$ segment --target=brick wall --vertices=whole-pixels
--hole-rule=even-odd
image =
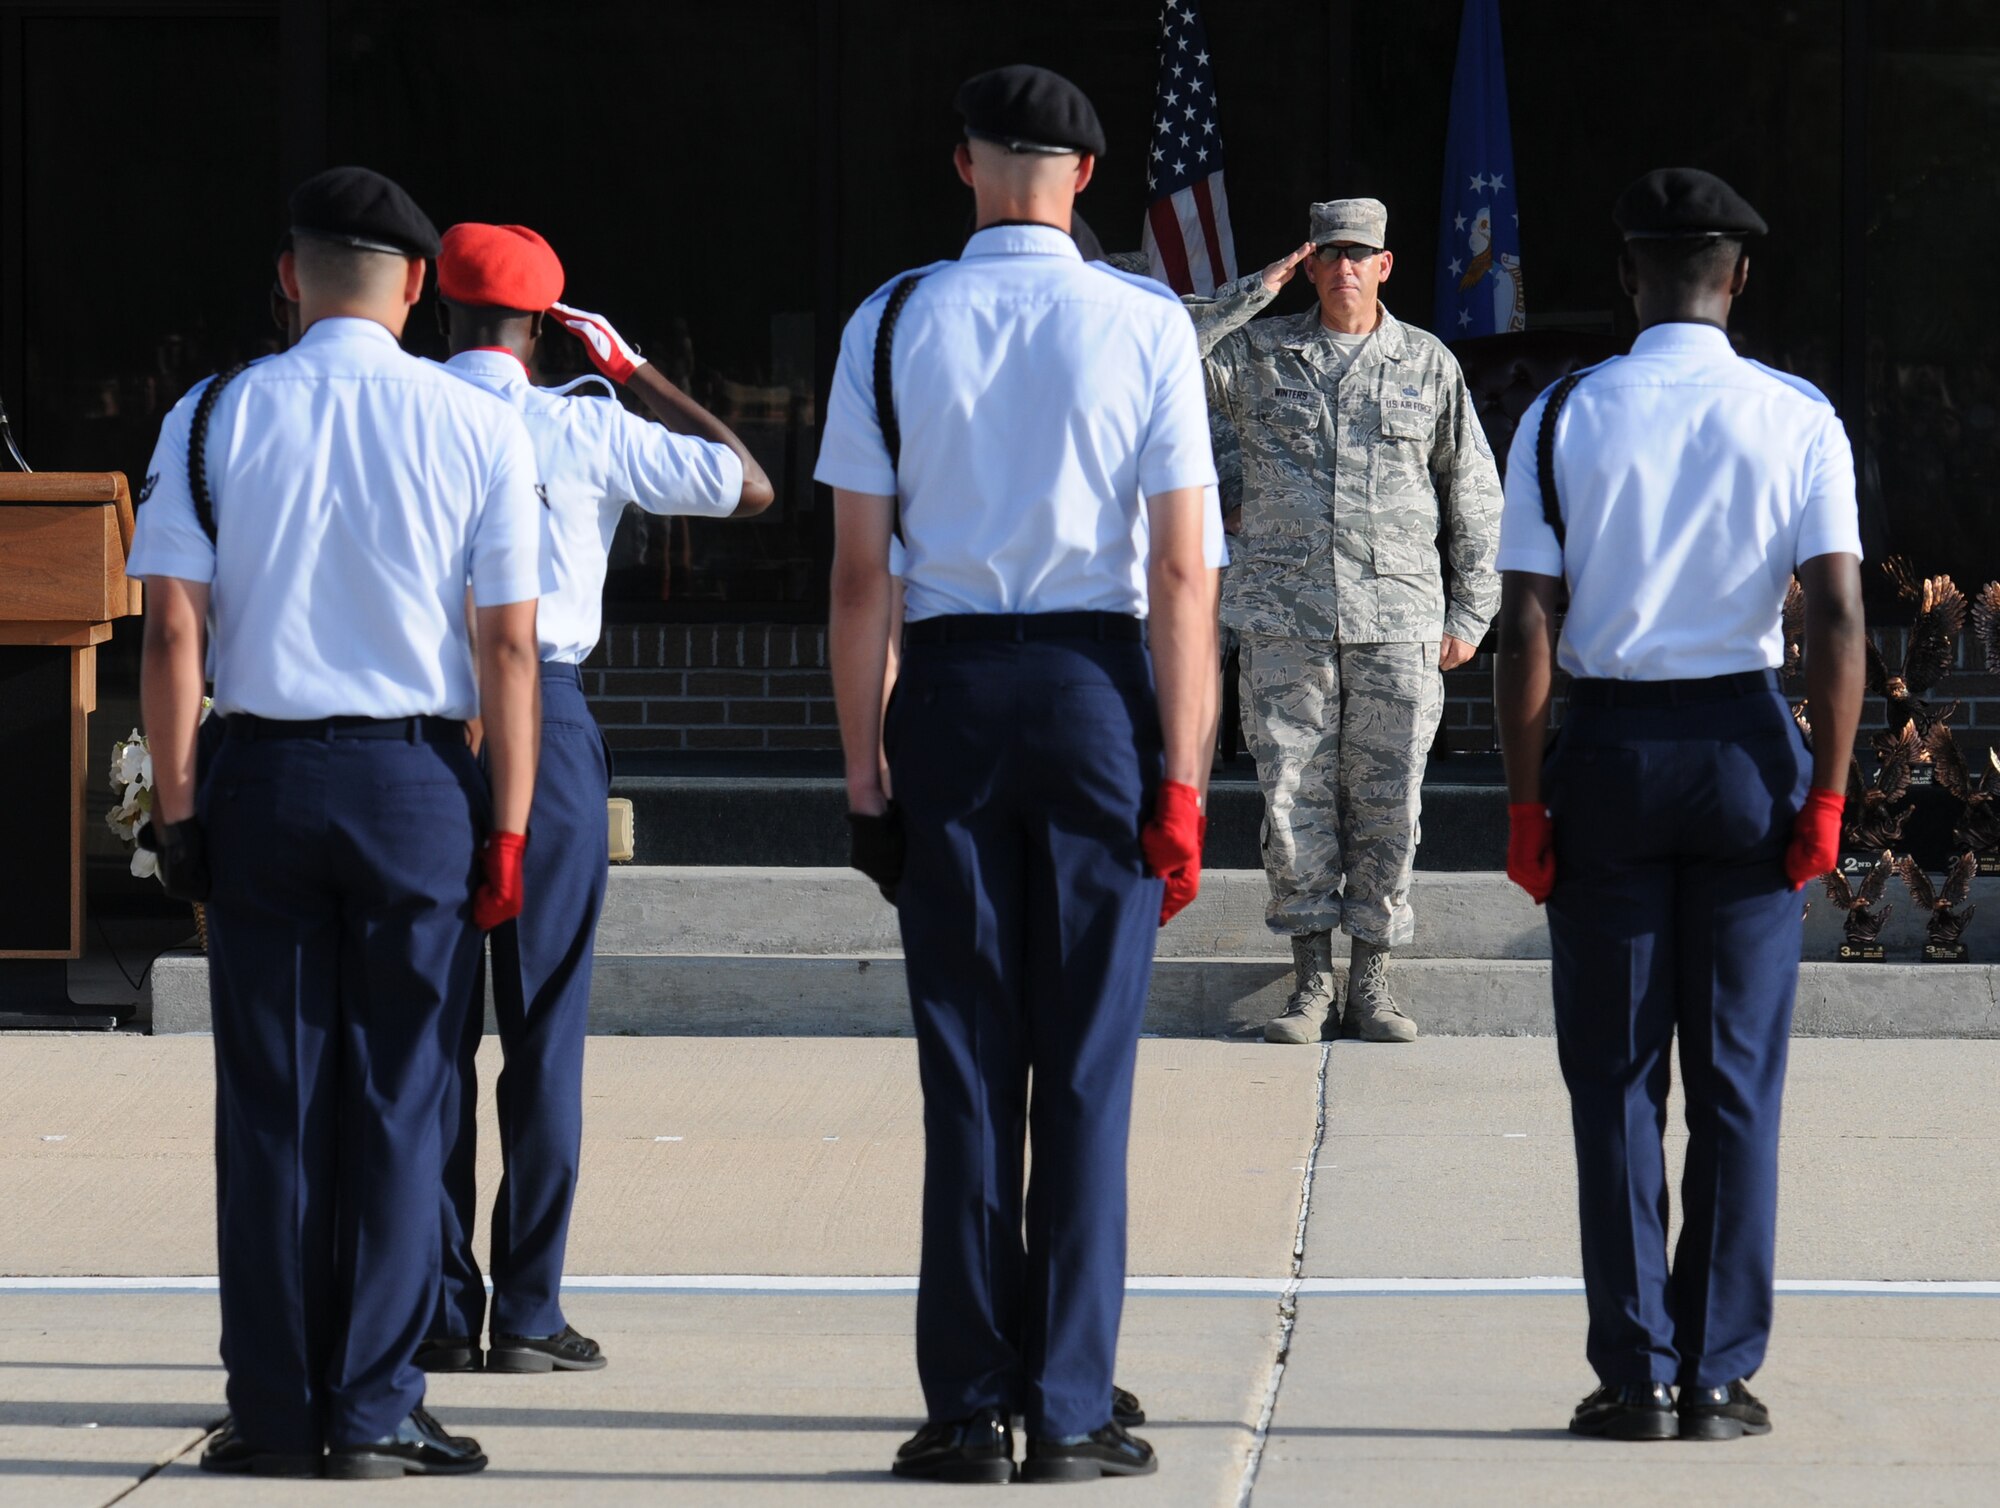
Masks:
[[[838,749],[839,743],[822,626],[744,625],[612,625],[583,668],[584,687],[612,749],[691,750]]]
[[[823,626],[747,625],[613,625],[584,667],[584,686],[612,749],[685,750],[829,750],[839,748]],[[1964,707],[1950,720],[1969,761],[1977,765],[2000,739],[2000,676],[1985,674],[1968,635],[1959,647],[1960,670],[1929,695],[1934,704],[1960,698]],[[1483,654],[1447,676],[1444,737],[1452,752],[1489,752],[1496,747],[1492,702],[1492,656]],[[1900,663],[1906,630],[1898,627],[1875,631],[1892,668]],[[1863,734],[1881,725],[1886,712],[1878,698],[1864,703]],[[1803,697],[1803,687],[1792,687],[1793,700]]]

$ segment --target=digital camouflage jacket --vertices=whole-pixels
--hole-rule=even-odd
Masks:
[[[1223,621],[1246,633],[1359,643],[1433,641],[1446,634],[1477,645],[1497,610],[1500,588],[1495,566],[1502,494],[1495,463],[1457,362],[1441,341],[1382,312],[1381,323],[1344,374],[1316,307],[1296,316],[1248,322],[1272,297],[1255,273],[1226,286],[1213,300],[1186,300],[1204,354],[1219,474],[1241,473],[1242,517],[1224,587]],[[1443,580],[1443,559],[1452,569],[1449,601]]]

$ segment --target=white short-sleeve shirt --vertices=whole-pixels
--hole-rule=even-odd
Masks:
[[[739,505],[743,488],[743,463],[728,446],[672,432],[627,410],[613,398],[553,392],[533,386],[519,360],[505,351],[478,349],[460,353],[445,364],[446,370],[500,397],[519,413],[533,442],[547,505],[545,516],[556,586],[538,604],[538,630],[542,660],[575,664],[587,658],[601,635],[603,591],[610,549],[626,505],[635,504],[649,513],[726,517]]]
[[[1039,224],[987,228],[971,237],[960,260],[930,267],[904,309],[894,334],[892,365],[901,439],[900,465],[892,468],[878,421],[873,382],[875,337],[889,288],[880,289],[853,315],[843,336],[815,476],[828,486],[901,499],[907,617],[1096,610],[1143,617],[1147,611],[1148,495],[1215,483],[1201,370],[1192,327],[1180,305],[1156,284],[1083,261],[1067,233]],[[1216,514],[1209,560],[1221,563],[1220,517],[1212,498],[1204,511]]]
[[[1852,454],[1844,429],[1829,402],[1811,384],[1736,355],[1721,328],[1672,322],[1643,330],[1629,354],[1587,371],[1557,415],[1554,470],[1567,539],[1561,547],[1544,518],[1536,450],[1546,393],[1524,413],[1510,452],[1497,569],[1566,578],[1571,602],[1560,634],[1559,664],[1573,676],[1623,680],[1694,679],[1777,667],[1783,663],[1782,602],[1797,565],[1826,553],[1861,554]]]
[[[384,325],[354,317],[317,320],[291,351],[253,363],[220,394],[207,434],[205,461],[218,537],[213,544],[199,525],[188,483],[187,450],[192,415],[205,383],[169,412],[142,488],[128,573],[208,583],[216,710],[286,720],[344,717],[475,716],[478,700],[464,608],[468,581],[481,608],[537,599],[554,580],[546,565],[535,455],[527,431],[511,407],[402,349]]]

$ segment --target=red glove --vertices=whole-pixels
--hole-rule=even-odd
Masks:
[[[522,867],[526,835],[497,831],[489,836],[479,852],[484,879],[473,896],[473,921],[483,931],[489,931],[520,914],[523,904]]]
[[[1158,790],[1153,814],[1140,833],[1142,851],[1151,873],[1166,880],[1161,916],[1162,926],[1198,895],[1202,849],[1206,822],[1201,810],[1201,797],[1193,786],[1177,781],[1165,781]]]
[[[1553,824],[1546,807],[1538,803],[1509,804],[1509,837],[1506,870],[1508,877],[1530,895],[1537,905],[1545,903],[1553,890],[1556,878],[1553,848]]]
[[[1785,870],[1794,892],[1802,889],[1807,883],[1834,868],[1838,861],[1845,802],[1844,792],[1812,788],[1797,816],[1784,861]]]
[[[627,382],[645,359],[621,337],[605,317],[579,310],[559,302],[552,305],[549,312],[565,327],[581,340],[595,365],[604,376],[621,385]]]

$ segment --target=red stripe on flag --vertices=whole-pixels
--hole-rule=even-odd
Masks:
[[[1213,279],[1218,288],[1226,281],[1225,264],[1210,191],[1210,179],[1205,177],[1191,186],[1202,229]]]
[[[1155,245],[1164,267],[1169,285],[1177,293],[1184,295],[1192,293],[1194,289],[1179,220],[1171,199],[1163,198],[1149,206],[1148,217],[1152,228]]]

